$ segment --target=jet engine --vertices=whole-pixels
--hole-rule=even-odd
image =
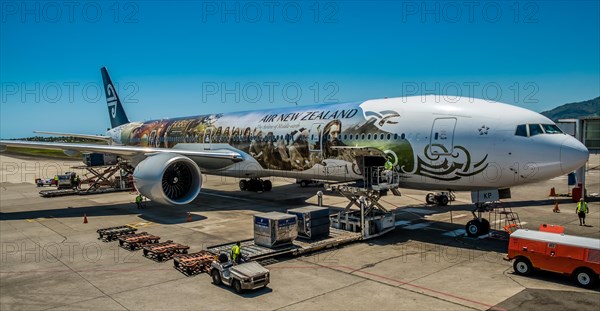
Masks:
[[[180,205],[187,204],[194,200],[200,192],[202,181],[202,174],[197,164],[189,158],[178,154],[164,153],[159,153],[148,157],[139,163],[136,167],[133,174],[135,187],[140,193],[154,201],[165,204],[174,205]]]

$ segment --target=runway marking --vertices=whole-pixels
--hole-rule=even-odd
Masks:
[[[140,222],[136,223],[132,223],[126,224],[128,226],[134,228],[143,228],[151,226],[156,225],[155,223],[151,222]]]
[[[455,229],[457,230],[450,231],[443,234],[441,234],[445,236],[458,237],[466,235],[466,233],[465,229]]]
[[[51,220],[51,218],[48,218],[43,217],[39,218],[31,219],[26,219],[26,221],[31,223],[32,222],[37,222]]]
[[[407,226],[404,226],[403,229],[413,230],[425,228],[431,226],[431,223],[418,223],[416,224],[411,225]]]
[[[435,211],[430,210],[415,208],[405,208],[400,210],[396,213],[409,213],[426,214],[431,214]]]

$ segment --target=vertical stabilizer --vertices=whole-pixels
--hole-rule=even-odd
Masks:
[[[130,122],[124,110],[115,88],[107,72],[106,67],[102,67],[101,72],[104,86],[105,94],[109,112],[109,115],[111,123],[111,127],[114,128],[121,125],[126,124]]]

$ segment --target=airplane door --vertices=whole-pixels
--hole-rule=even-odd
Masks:
[[[433,155],[447,155],[453,153],[453,142],[454,134],[456,123],[456,118],[436,118],[434,121],[430,137],[429,153]]]
[[[314,124],[313,124],[310,130],[309,145],[309,150],[312,152],[322,152],[323,146],[322,132],[323,130],[323,123],[316,123]]]

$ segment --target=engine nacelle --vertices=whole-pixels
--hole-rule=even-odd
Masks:
[[[188,204],[195,199],[200,192],[202,181],[202,174],[197,164],[187,157],[181,155],[168,153],[160,153],[155,155],[150,156],[139,163],[136,167],[133,174],[135,187],[140,193],[154,201],[165,204],[176,205]]]

